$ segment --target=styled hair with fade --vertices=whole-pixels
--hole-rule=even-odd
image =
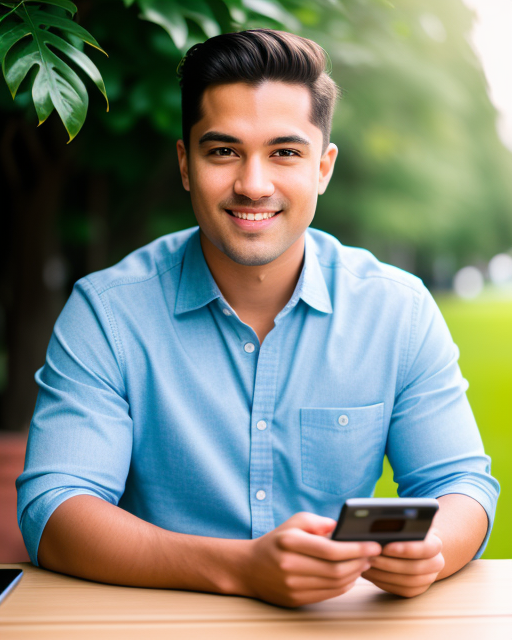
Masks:
[[[191,127],[202,118],[202,97],[208,86],[242,82],[255,86],[267,80],[304,85],[309,89],[311,97],[310,121],[323,132],[323,152],[329,144],[333,113],[339,91],[335,83],[325,71],[327,60],[324,50],[315,42],[290,33],[267,29],[256,29],[219,35],[191,47],[180,63],[177,70],[182,94],[182,132],[185,148],[189,148]]]

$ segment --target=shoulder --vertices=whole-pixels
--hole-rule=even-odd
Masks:
[[[86,288],[91,287],[100,295],[110,289],[126,285],[146,282],[158,277],[170,270],[181,265],[188,241],[193,234],[197,232],[197,227],[196,227],[163,236],[129,254],[118,263],[106,269],[92,273],[77,282],[77,286]]]
[[[330,270],[336,279],[340,278],[373,287],[391,289],[401,291],[405,294],[415,294],[423,296],[427,291],[421,279],[414,275],[391,265],[381,262],[369,251],[361,248],[346,246],[342,244],[333,236],[325,232],[309,228],[308,233],[314,247],[320,264],[326,276]]]

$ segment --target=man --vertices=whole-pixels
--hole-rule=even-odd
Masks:
[[[328,141],[337,88],[324,71],[324,52],[314,43],[283,32],[259,30],[219,36],[191,49],[180,68],[183,102],[183,139],[177,143],[183,185],[189,192],[199,228],[166,236],[137,251],[115,266],[80,280],[56,324],[45,365],[36,376],[41,389],[31,427],[25,470],[19,479],[19,523],[33,562],[54,570],[104,582],[246,595],[289,607],[319,601],[345,593],[361,574],[386,591],[406,596],[415,596],[482,553],[491,526],[498,491],[465,395],[465,384],[457,365],[457,350],[431,297],[417,278],[381,263],[365,251],[343,247],[330,235],[307,229],[333,172],[337,149]],[[328,539],[345,498],[370,496],[379,477],[385,452],[390,457],[401,496],[439,497],[440,509],[433,529],[424,542],[387,545],[342,543]]]

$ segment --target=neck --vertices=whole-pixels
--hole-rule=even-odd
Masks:
[[[250,325],[255,331],[262,342],[265,336],[272,329],[274,319],[291,298],[301,272],[304,256],[304,235],[275,260],[267,264],[259,266],[240,265],[227,256],[211,243],[201,231],[201,244],[204,256],[212,275],[224,297],[243,322]]]

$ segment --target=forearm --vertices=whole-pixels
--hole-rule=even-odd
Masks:
[[[252,541],[220,539],[176,533],[165,530],[144,521],[129,513],[98,498],[87,495],[80,495],[69,499],[59,506],[51,516],[42,534],[38,555],[40,566],[56,571],[101,582],[133,586],[179,589],[220,593],[236,593],[243,596],[243,565]]]
[[[445,566],[437,576],[436,581],[444,578],[459,570],[473,558],[483,541],[487,532],[488,522],[485,510],[477,501],[465,495],[459,494],[450,494],[438,498],[440,507],[434,521],[434,526],[437,530],[443,544],[442,551],[445,562]]]

